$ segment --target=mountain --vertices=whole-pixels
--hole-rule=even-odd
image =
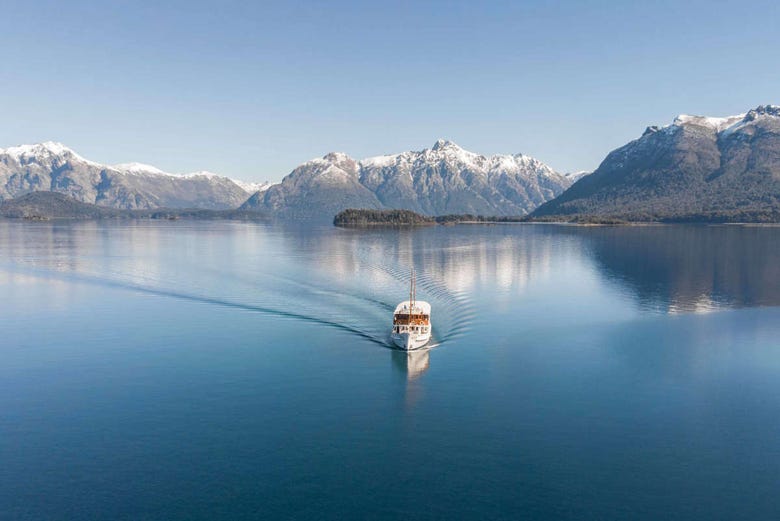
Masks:
[[[632,220],[721,221],[780,221],[780,107],[768,105],[758,107],[744,114],[722,118],[682,115],[665,127],[648,127],[641,137],[610,153],[594,173],[580,179],[559,197],[542,205],[531,214],[533,219],[572,219],[602,217]]]
[[[241,206],[241,210],[264,210],[279,217],[311,219],[321,217],[330,220],[338,212],[346,208],[365,208],[374,209],[383,208],[374,193],[360,183],[361,169],[359,163],[343,153],[330,153],[322,158],[309,161],[296,168],[279,183],[262,192],[256,193]]]
[[[241,208],[246,209],[263,209],[283,217],[309,218],[316,217],[332,218],[334,214],[346,208],[389,209],[405,209],[429,215],[455,214],[508,215],[523,215],[559,194],[572,183],[539,160],[521,154],[485,156],[469,152],[449,141],[439,140],[431,148],[370,158],[358,161],[342,153],[332,153],[299,166],[278,184],[261,193],[254,194]]]
[[[208,172],[199,172],[181,175],[170,174],[148,165],[133,163],[110,166],[87,160],[60,143],[47,142],[33,145],[24,145],[0,150],[0,199],[9,199],[33,191],[52,191],[65,194],[79,201],[108,207],[130,209],[143,209],[164,207],[173,208],[192,207],[214,209],[236,208],[253,193],[265,189],[268,185],[247,184]]]

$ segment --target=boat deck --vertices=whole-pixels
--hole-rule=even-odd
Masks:
[[[416,300],[414,304],[413,314],[421,314],[430,315],[431,311],[431,306],[428,302]],[[409,309],[410,301],[407,300],[400,303],[398,305],[395,309],[394,314],[402,313],[407,314],[409,313]]]

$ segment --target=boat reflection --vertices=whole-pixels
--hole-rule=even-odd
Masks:
[[[392,349],[391,355],[393,366],[402,374],[406,376],[407,381],[411,381],[415,380],[428,370],[429,366],[429,357],[430,349],[426,348],[408,351]]]

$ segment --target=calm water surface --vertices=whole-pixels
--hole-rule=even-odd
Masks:
[[[780,228],[667,226],[582,228],[540,225],[469,225],[408,230],[349,230],[235,223],[0,223],[0,519],[53,519],[774,519],[780,512]],[[418,270],[418,296],[433,304],[435,347],[410,354],[390,349],[388,331],[393,306],[406,296],[411,265]]]

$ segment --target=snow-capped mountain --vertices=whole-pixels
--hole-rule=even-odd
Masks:
[[[360,166],[358,162],[343,153],[331,153],[323,157],[306,162],[295,169],[277,185],[272,186],[265,191],[256,193],[243,204],[240,209],[253,210],[264,210],[273,215],[285,218],[321,218],[330,219],[341,210],[352,207],[359,208],[382,208],[374,193],[360,183]]]
[[[83,202],[125,209],[166,207],[175,208],[191,207],[217,209],[236,208],[253,193],[267,189],[269,184],[246,183],[208,172],[197,172],[189,174],[171,174],[152,166],[139,163],[131,163],[109,166],[87,160],[61,143],[47,142],[31,145],[24,145],[0,149],[0,199],[13,198],[32,191],[53,191],[63,193]]]
[[[250,194],[254,194],[258,192],[263,192],[269,188],[273,184],[268,181],[262,182],[250,182],[231,178],[231,180],[240,187],[246,192]],[[214,176],[219,175],[208,172],[203,171],[201,172],[197,172],[188,175],[194,176],[201,175]]]
[[[780,216],[780,106],[766,105],[735,116],[715,117],[680,115],[668,126],[649,126],[641,137],[610,153],[596,171],[580,180],[558,198],[543,205],[534,212],[533,216],[596,216],[638,220],[656,219],[719,220],[777,220]]]
[[[249,199],[242,209],[264,209],[286,217],[330,217],[341,210],[347,208],[392,208],[407,209],[431,215],[462,213],[489,215],[523,215],[562,192],[572,182],[540,161],[522,154],[485,156],[466,151],[451,141],[439,140],[430,149],[373,157],[358,161],[342,153],[332,153],[299,166],[280,183]]]

